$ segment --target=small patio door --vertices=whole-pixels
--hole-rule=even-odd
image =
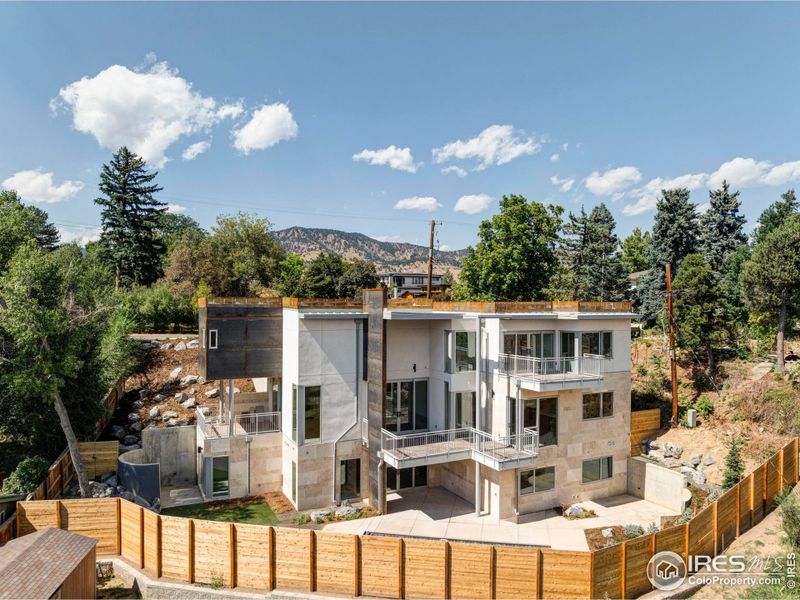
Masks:
[[[428,429],[428,380],[412,380],[405,381],[386,382],[386,386],[384,406],[384,427],[387,431],[400,433]]]
[[[560,334],[560,356],[562,360],[564,372],[570,373],[577,372],[578,368],[578,335],[574,332],[561,331]]]

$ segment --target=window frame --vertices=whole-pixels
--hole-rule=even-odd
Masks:
[[[613,478],[613,456],[604,456],[582,460],[582,484],[590,484],[608,480]],[[597,461],[598,465],[598,470],[599,478],[587,480],[585,471],[587,463],[592,463]],[[606,466],[606,477],[602,476],[604,462]]]
[[[521,430],[532,426],[525,423],[525,413],[526,405],[531,401],[535,402],[536,420],[534,427],[538,435],[540,447],[545,447],[558,446],[559,442],[559,400],[558,396],[541,396],[543,397],[522,398],[522,417]],[[540,427],[541,417],[541,410],[540,405],[542,400],[555,400],[555,409],[556,425],[554,435],[555,439],[555,443],[551,444],[543,445],[541,441],[542,440]]]
[[[592,356],[599,356],[609,360],[613,360],[613,343],[614,335],[612,330],[601,330],[597,331],[589,331],[581,332],[581,347],[580,345],[581,356],[591,355]],[[588,336],[597,336],[597,352],[588,352],[584,350],[584,339]]]
[[[520,496],[527,496],[552,491],[556,489],[556,476],[555,465],[533,468],[529,469],[519,469],[517,472],[517,483]],[[548,471],[552,469],[553,479],[552,487],[539,490],[536,489],[536,476],[538,471]],[[531,491],[524,491],[522,484],[522,475],[529,472],[532,474],[531,479]]]
[[[582,421],[590,421],[611,418],[614,416],[614,395],[613,391],[601,391],[597,392],[590,392],[582,394]],[[598,407],[598,416],[588,417],[586,415],[586,402],[588,397],[597,395]],[[611,401],[611,413],[606,415],[604,410],[606,397],[610,397]]]
[[[321,385],[306,386],[303,386],[303,413],[304,417],[303,422],[303,444],[314,443],[321,443],[322,418],[321,411],[322,400]],[[309,418],[308,413],[308,391],[318,389],[318,427],[319,429],[317,437],[308,437],[308,427],[307,427]]]
[[[218,329],[208,329],[208,348],[209,350],[218,348]],[[212,341],[212,333],[213,335],[213,344]]]

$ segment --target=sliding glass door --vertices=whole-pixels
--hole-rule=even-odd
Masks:
[[[405,381],[386,382],[386,387],[384,409],[384,427],[387,431],[400,433],[428,429],[428,380],[409,380]]]

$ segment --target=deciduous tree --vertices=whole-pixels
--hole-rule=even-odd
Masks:
[[[652,244],[652,240],[649,231],[643,231],[637,227],[622,242],[622,259],[629,273],[633,273],[646,270],[648,266],[647,257]]]
[[[55,226],[48,222],[48,217],[46,213],[37,207],[25,205],[15,191],[0,191],[0,272],[5,270],[9,261],[20,246],[32,240],[39,247],[45,249],[52,249],[59,243],[59,234]]]

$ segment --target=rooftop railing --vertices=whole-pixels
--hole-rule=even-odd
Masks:
[[[207,439],[234,437],[277,432],[281,431],[281,412],[243,413],[235,416],[233,422],[233,434],[230,433],[230,424],[222,417],[218,415],[204,414],[204,412],[213,412],[214,407],[200,406],[197,410],[197,426]]]
[[[587,379],[598,379],[603,376],[606,360],[602,355],[586,354],[579,357],[563,357],[543,358],[509,354],[499,354],[499,370],[501,374],[524,380],[537,381],[571,381]]]

